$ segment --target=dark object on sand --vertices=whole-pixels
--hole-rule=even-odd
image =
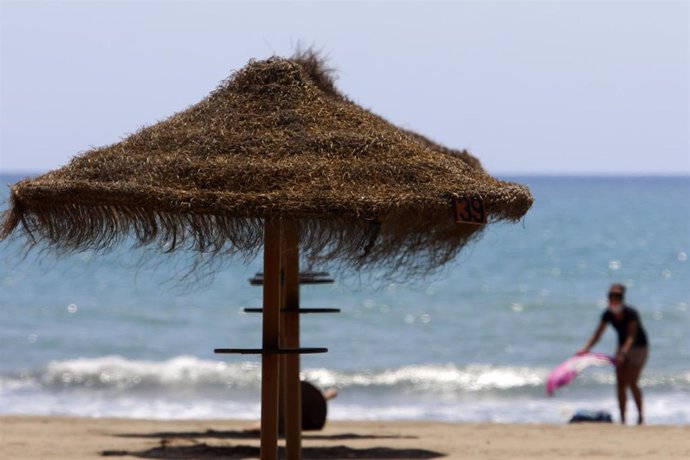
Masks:
[[[569,423],[581,423],[585,422],[606,423],[612,423],[612,417],[610,413],[606,411],[578,410],[572,417],[569,421]]]
[[[334,395],[329,397],[330,393],[325,394],[312,384],[306,381],[301,381],[301,392],[302,422],[301,427],[303,431],[316,430],[322,430],[325,424],[327,416],[327,399],[331,399]],[[279,433],[284,434],[284,415],[283,410],[279,410]]]
[[[321,391],[307,381],[301,381],[302,401],[302,430],[321,430],[325,424],[327,416],[327,405],[326,400]]]

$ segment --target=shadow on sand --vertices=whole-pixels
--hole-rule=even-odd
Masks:
[[[228,446],[213,446],[203,443],[190,445],[174,446],[166,445],[163,441],[160,446],[142,451],[103,451],[100,455],[109,457],[122,456],[128,456],[140,458],[163,459],[234,459],[259,458],[259,447],[246,445]],[[333,446],[331,447],[305,447],[302,451],[302,458],[306,460],[311,459],[429,459],[442,457],[446,455],[437,452],[420,449],[397,449],[382,447],[356,449],[345,446]],[[284,448],[280,447],[278,452],[279,458],[285,458]]]
[[[167,432],[145,433],[127,433],[116,435],[117,437],[130,438],[160,438],[161,440],[172,439],[197,439],[202,438],[225,439],[260,439],[260,431],[220,431],[211,429],[201,432]],[[301,439],[310,440],[351,440],[374,439],[419,439],[415,436],[379,435],[363,435],[352,433],[343,433],[330,435],[318,434],[303,434]]]
[[[242,459],[259,457],[259,447],[255,445],[213,445],[197,441],[204,438],[215,439],[235,439],[258,440],[260,436],[259,431],[228,431],[206,430],[207,431],[188,432],[122,433],[115,437],[160,439],[160,443],[155,447],[139,451],[107,450],[101,452],[101,456],[112,457],[127,456],[141,458],[164,459]],[[307,446],[302,449],[302,458],[307,459],[430,459],[444,457],[442,453],[421,449],[381,447],[356,448],[340,445],[334,446]],[[363,435],[352,433],[303,435],[303,439],[327,441],[385,439],[418,439],[414,436],[380,435]],[[285,458],[284,448],[279,446],[279,458]]]

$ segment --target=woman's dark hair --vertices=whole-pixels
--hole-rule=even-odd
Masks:
[[[620,295],[621,301],[625,296],[626,288],[623,284],[619,283],[615,283],[610,286],[609,292],[609,296],[611,296],[611,294],[616,294]]]

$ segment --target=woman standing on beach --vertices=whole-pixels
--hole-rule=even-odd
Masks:
[[[598,342],[607,324],[611,324],[616,330],[618,334],[618,345],[616,356],[617,393],[620,411],[621,423],[626,424],[626,405],[627,401],[626,388],[630,388],[638,410],[638,424],[644,424],[643,409],[643,396],[638,384],[639,377],[648,357],[649,347],[646,332],[642,325],[638,312],[624,303],[625,291],[625,286],[621,284],[614,284],[609,288],[608,299],[608,309],[602,314],[600,324],[586,344],[578,353],[586,353]]]

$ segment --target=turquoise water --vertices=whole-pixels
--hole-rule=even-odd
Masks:
[[[617,415],[612,369],[590,369],[550,399],[544,389],[547,372],[581,347],[597,324],[609,283],[621,281],[629,286],[628,302],[639,309],[653,349],[643,377],[649,423],[690,423],[690,241],[690,178],[521,177],[512,179],[529,185],[537,201],[522,223],[490,225],[482,239],[464,250],[458,259],[433,276],[412,282],[369,285],[366,276],[338,274],[336,284],[302,287],[301,298],[303,306],[342,308],[339,315],[309,315],[302,319],[302,344],[329,347],[329,354],[302,357],[304,376],[321,387],[337,386],[341,393],[329,406],[332,419],[424,419],[458,421],[563,422],[577,409],[605,409]],[[230,260],[215,276],[196,275],[196,284],[180,280],[187,266],[183,255],[172,260],[122,248],[108,255],[85,253],[58,258],[37,250],[22,259],[19,242],[0,243],[0,413],[61,414],[166,418],[259,418],[259,361],[212,354],[215,347],[257,347],[260,343],[260,316],[242,313],[242,308],[261,306],[261,288],[249,286],[248,278],[261,269],[259,261]],[[596,350],[613,352],[615,333],[609,330]],[[2,183],[14,182],[18,177],[1,176]]]

